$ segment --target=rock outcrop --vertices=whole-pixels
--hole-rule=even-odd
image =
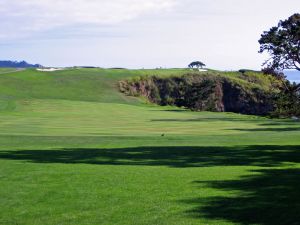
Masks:
[[[199,111],[234,112],[237,113],[259,115],[266,115],[274,109],[272,98],[273,94],[272,91],[259,88],[259,85],[254,84],[247,81],[243,82],[239,82],[229,78],[210,74],[203,75],[195,74],[188,74],[178,77],[171,77],[163,78],[154,76],[150,77],[138,77],[140,78],[120,82],[119,85],[120,91],[131,96],[142,96],[147,98],[150,102],[162,105],[173,105],[188,108],[192,110]]]

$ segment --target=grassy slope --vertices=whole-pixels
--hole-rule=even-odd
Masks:
[[[271,120],[263,118],[225,113],[191,112],[169,107],[146,105],[135,99],[122,96],[116,89],[116,81],[134,76],[155,74],[161,76],[167,76],[184,72],[179,70],[139,71],[82,69],[46,73],[29,70],[0,76],[0,200],[1,204],[0,224],[176,224],[296,224],[300,219],[298,213],[300,209],[298,190],[300,186],[298,176],[300,169],[300,123],[283,120]]]
[[[23,69],[11,68],[0,68],[0,75],[11,73],[18,72],[19,71],[23,71]]]

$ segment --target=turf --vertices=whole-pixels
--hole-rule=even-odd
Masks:
[[[160,76],[179,75],[185,70],[127,70],[73,69],[48,73],[30,70],[0,75],[0,224],[106,224],[273,224],[298,224],[300,217],[299,175],[300,169],[300,123],[289,120],[272,120],[267,118],[226,113],[194,112],[172,107],[161,107],[144,103],[138,99],[126,97],[117,91],[117,81],[135,76],[156,74]]]
[[[12,73],[20,71],[23,71],[23,69],[11,68],[0,68],[0,75],[5,74]]]

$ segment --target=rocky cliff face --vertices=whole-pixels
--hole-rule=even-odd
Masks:
[[[121,81],[119,85],[121,92],[131,96],[145,96],[150,102],[162,105],[173,105],[181,107],[185,107],[197,111],[235,112],[236,113],[260,115],[265,115],[273,110],[272,93],[254,86],[249,86],[234,81],[229,78],[211,75],[194,75],[190,74],[179,77],[160,78],[156,77],[141,78],[129,81]]]

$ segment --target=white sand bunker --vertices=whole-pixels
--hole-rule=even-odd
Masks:
[[[189,70],[194,71],[205,72],[209,71],[206,69],[199,69],[201,68],[198,69],[192,68]]]
[[[64,68],[41,68],[37,69],[38,71],[47,72],[51,72],[55,71],[64,70]]]

